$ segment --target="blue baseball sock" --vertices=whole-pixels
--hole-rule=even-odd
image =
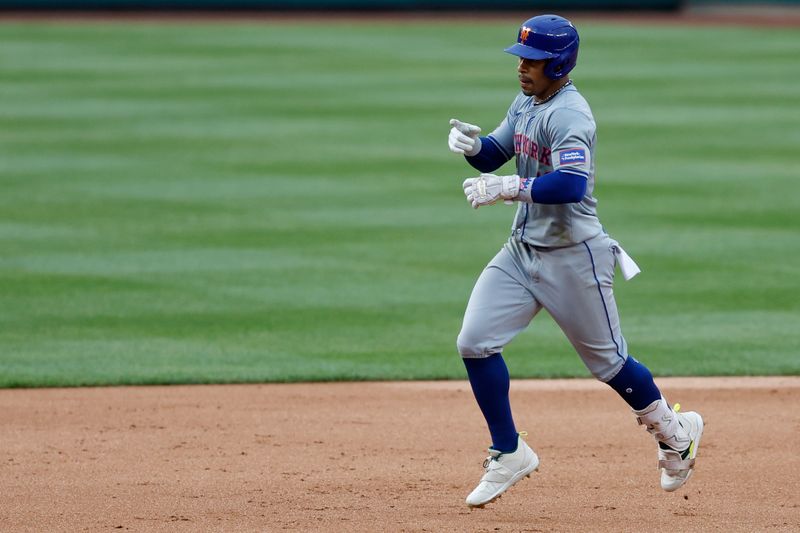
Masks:
[[[642,410],[653,402],[661,398],[661,393],[654,381],[651,373],[648,368],[643,365],[631,356],[629,356],[615,377],[608,381],[608,385],[612,387],[634,410]]]
[[[492,448],[504,452],[514,452],[517,447],[518,436],[512,416],[509,399],[509,393],[510,379],[508,369],[500,353],[484,358],[463,358],[474,395],[488,425],[492,440]]]

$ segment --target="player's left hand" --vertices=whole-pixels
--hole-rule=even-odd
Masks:
[[[499,199],[510,201],[519,196],[520,177],[516,175],[503,176],[499,176],[491,174],[482,174],[478,177],[466,179],[463,183],[464,192],[468,202],[476,209],[481,206],[494,204]]]

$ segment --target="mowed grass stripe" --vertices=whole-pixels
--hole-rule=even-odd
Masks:
[[[316,380],[464,378],[455,340],[472,283],[506,237],[513,211],[501,205],[475,212],[464,202],[459,183],[475,171],[446,151],[447,120],[454,115],[492,130],[515,95],[514,58],[502,53],[518,22],[333,24],[325,26],[325,47],[314,44],[314,24],[10,23],[0,25],[0,177],[3,186],[0,198],[0,386],[31,386]],[[800,73],[794,68],[800,47],[793,30],[634,26],[582,23],[582,51],[573,79],[592,105],[598,123],[597,192],[603,224],[641,264],[644,273],[629,283],[617,282],[617,298],[630,350],[660,375],[795,374],[800,371],[798,313],[798,164]],[[557,377],[589,375],[556,326],[543,314],[505,352],[514,377]]]

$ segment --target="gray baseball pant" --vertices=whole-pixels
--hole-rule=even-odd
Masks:
[[[607,382],[615,376],[627,358],[627,344],[621,332],[619,318],[613,292],[613,283],[616,260],[612,247],[618,243],[603,233],[582,243],[562,248],[537,248],[511,238],[482,272],[473,289],[457,342],[459,352],[463,358],[479,358],[502,352],[504,346],[526,327],[542,308],[546,309],[570,341],[591,373],[602,382]]]

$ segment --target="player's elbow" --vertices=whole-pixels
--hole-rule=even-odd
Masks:
[[[483,173],[490,173],[496,170],[501,165],[497,165],[490,161],[477,159],[477,157],[472,158],[468,157],[467,158],[468,163],[474,168]]]
[[[570,185],[567,189],[567,199],[566,203],[578,203],[582,201],[586,193],[588,185],[588,181],[586,177],[572,174],[571,176]]]
[[[484,149],[474,156],[465,156],[468,163],[474,168],[483,173],[489,173],[493,172],[502,166],[505,162],[490,154],[486,154]]]
[[[474,168],[484,173],[489,173],[493,172],[499,168],[509,160],[510,156],[500,148],[496,141],[490,137],[481,137],[481,147],[479,152],[472,156],[465,156],[468,163]]]

